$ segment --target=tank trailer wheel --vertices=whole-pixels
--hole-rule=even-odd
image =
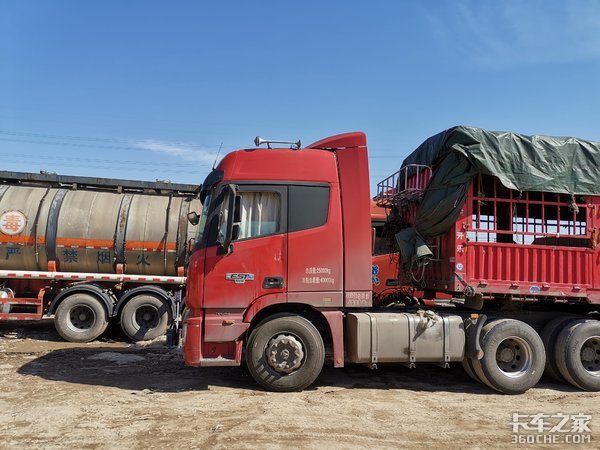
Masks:
[[[106,329],[108,325],[108,320],[105,308],[101,300],[94,296],[83,293],[75,293],[64,299],[59,305],[56,311],[54,320],[56,331],[66,340],[72,342],[88,342],[93,340],[100,336]]]
[[[249,372],[258,384],[268,390],[281,392],[300,391],[313,383],[321,372],[324,362],[325,353],[323,340],[317,329],[306,319],[300,316],[284,314],[279,314],[260,323],[252,332],[248,340],[246,352],[246,361]]]
[[[169,325],[169,310],[166,304],[156,296],[145,294],[137,295],[128,300],[122,310],[120,319],[122,328],[126,335],[134,341],[151,340],[165,334]]]
[[[474,371],[483,383],[496,390],[508,394],[521,394],[536,385],[543,373],[546,360],[543,342],[540,337],[532,327],[523,322],[511,319],[502,319],[487,324],[483,327],[481,337],[481,346],[484,352],[484,357],[480,360],[472,360]]]
[[[600,391],[600,321],[585,319],[581,319],[570,324],[559,334],[556,345],[556,361],[560,374],[570,383],[574,386],[587,391]]]
[[[556,360],[556,348],[557,338],[567,324],[576,320],[574,317],[559,317],[552,320],[545,325],[540,335],[544,345],[546,353],[546,357],[545,374],[549,376],[557,381],[562,382],[566,381],[559,371]]]

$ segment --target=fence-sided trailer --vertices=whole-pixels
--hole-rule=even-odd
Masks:
[[[188,222],[188,213],[200,210],[201,206],[197,196],[198,186],[161,182],[152,182],[11,172],[0,172],[0,321],[15,320],[36,320],[53,315],[56,329],[63,338],[76,342],[90,341],[101,335],[112,320],[119,320],[124,332],[133,340],[151,339],[163,334],[179,313],[178,309],[186,274],[185,269],[196,228]]]

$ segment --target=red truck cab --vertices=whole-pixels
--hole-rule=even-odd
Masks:
[[[245,336],[264,320],[278,315],[281,320],[305,318],[299,328],[315,323],[322,339],[330,342],[335,367],[344,365],[343,320],[341,308],[368,307],[372,305],[372,232],[369,213],[371,206],[366,138],[361,132],[343,134],[319,141],[301,149],[246,149],[229,153],[208,176],[202,187],[201,199],[203,204],[198,235],[189,265],[186,304],[190,311],[184,323],[184,356],[186,364],[193,366],[240,365]],[[310,344],[304,336],[294,336],[290,344],[289,334],[274,334],[270,346],[275,362],[268,362],[275,373],[302,372],[288,355],[304,354]],[[302,388],[306,380],[295,386]]]

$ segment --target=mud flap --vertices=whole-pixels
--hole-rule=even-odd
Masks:
[[[181,339],[182,323],[182,303],[181,290],[176,292],[175,296],[173,312],[173,320],[169,328],[166,333],[166,344],[168,348],[179,347]]]
[[[465,358],[469,358],[478,360],[483,359],[484,353],[480,345],[480,337],[481,331],[487,319],[487,315],[481,314],[483,315],[473,315],[464,321],[466,342],[465,349]]]

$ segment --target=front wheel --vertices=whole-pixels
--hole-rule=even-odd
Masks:
[[[279,314],[260,323],[251,333],[247,345],[246,360],[249,372],[258,384],[268,390],[281,392],[298,391],[303,390],[314,382],[323,368],[325,353],[324,345],[321,335],[311,322],[301,316],[285,314]]]

